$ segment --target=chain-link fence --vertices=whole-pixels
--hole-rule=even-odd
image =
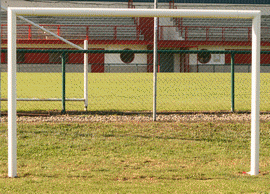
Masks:
[[[18,110],[24,111],[51,110],[84,110],[86,105],[88,111],[151,111],[153,104],[153,54],[154,18],[114,17],[54,17],[29,16],[17,19],[17,86]],[[157,111],[249,111],[251,98],[251,29],[252,21],[248,19],[174,18],[158,18],[158,24]],[[270,98],[268,89],[270,81],[270,21],[269,16],[270,6],[256,6],[240,5],[230,6],[178,4],[172,2],[168,3],[161,3],[158,8],[175,9],[179,8],[224,9],[258,9],[262,10],[261,59],[261,111],[270,111]],[[2,11],[2,23],[1,27],[2,49],[1,59],[2,65],[2,111],[7,111],[7,45],[7,33],[6,12]],[[96,7],[135,8],[153,8],[152,3],[133,3],[129,0],[129,3],[87,2],[80,4],[72,2],[52,4],[56,6],[73,7]],[[88,56],[86,69],[84,49],[84,40],[88,41]],[[35,6],[44,6],[44,2],[35,3]],[[66,42],[61,41],[58,37],[63,38]],[[87,80],[88,88],[84,87]],[[86,80],[85,72],[88,71]],[[40,27],[33,25],[37,23]]]

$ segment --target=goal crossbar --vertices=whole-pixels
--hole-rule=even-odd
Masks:
[[[208,18],[233,18],[252,19],[252,78],[251,123],[251,169],[249,174],[256,175],[259,173],[259,116],[260,108],[259,110],[260,78],[260,35],[261,15],[261,11],[255,10],[213,10],[191,9],[177,9],[173,10],[169,9],[108,9],[100,8],[96,9],[90,8],[39,8],[9,7],[8,10],[8,177],[17,177],[17,141],[16,104],[16,16],[79,16],[92,17],[171,17]]]
[[[260,15],[261,12],[256,10],[221,10],[187,9],[154,9],[122,9],[100,8],[27,8],[13,7],[15,8],[8,8],[13,11],[13,13],[17,15],[30,16],[74,16],[97,17],[174,17],[209,18],[235,18],[252,19]]]

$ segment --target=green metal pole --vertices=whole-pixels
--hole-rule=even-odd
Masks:
[[[61,113],[64,114],[66,113],[65,101],[66,97],[66,90],[65,92],[66,84],[66,74],[65,76],[66,72],[66,54],[64,51],[61,56],[62,60],[62,109]]]
[[[234,53],[232,53],[231,56],[231,112],[234,112],[235,110],[235,79],[234,64]]]

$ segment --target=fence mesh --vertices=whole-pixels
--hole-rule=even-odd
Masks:
[[[158,56],[157,111],[230,111],[232,108],[231,55],[228,51],[234,51],[235,90],[234,95],[236,111],[250,111],[251,91],[251,20],[235,19],[184,18],[158,18],[158,48],[159,52]],[[152,111],[153,93],[153,40],[154,22],[153,18],[103,17],[47,17],[27,16],[26,18],[79,46],[83,48],[84,40],[88,40],[88,49],[96,52],[88,53],[89,68],[88,73],[88,111]],[[18,110],[25,111],[50,110],[62,110],[63,87],[62,54],[66,52],[65,74],[66,84],[65,90],[67,99],[74,99],[66,101],[66,110],[84,110],[84,80],[84,53],[74,51],[78,50],[58,39],[54,36],[18,18],[17,25],[17,84]],[[254,7],[262,11],[262,26],[261,43],[262,47],[261,62],[261,111],[270,111],[270,97],[269,92],[270,74],[270,46],[270,21],[269,13],[270,7],[267,5],[263,7]],[[7,111],[7,55],[6,51],[7,39],[7,31],[6,12],[1,10],[2,22],[1,28],[2,48],[1,60],[2,64],[1,84],[2,88],[2,111]],[[152,3],[133,3],[129,0],[129,3],[88,3],[79,4],[74,2],[45,5],[68,7],[99,7],[132,8],[153,8]],[[225,8],[220,6],[208,5],[175,4],[172,2],[159,4],[159,8],[173,9],[184,8]],[[246,5],[226,6],[227,9],[255,9]],[[49,99],[53,101],[37,101],[37,99]],[[43,2],[34,5],[44,6]],[[30,50],[39,50],[31,53]],[[33,101],[25,101],[30,98]],[[248,51],[243,53],[237,51]],[[189,51],[199,51],[193,53]]]

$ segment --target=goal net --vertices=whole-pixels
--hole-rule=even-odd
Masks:
[[[53,87],[60,82],[64,85],[69,82],[71,86],[67,91],[65,87],[62,88],[63,108],[67,96],[73,92],[77,94],[76,87],[85,85],[83,79],[88,78],[88,72],[102,72],[107,74],[91,74],[92,81],[88,83],[97,93],[92,95],[90,90],[87,94],[91,94],[89,98],[93,105],[102,106],[107,103],[101,100],[100,95],[127,99],[121,103],[117,98],[109,102],[121,110],[121,104],[145,107],[153,107],[153,117],[155,121],[156,105],[158,100],[164,96],[164,107],[172,102],[183,103],[176,95],[178,94],[187,101],[198,92],[194,81],[197,75],[191,80],[187,80],[188,74],[184,79],[181,74],[168,76],[170,73],[181,72],[204,72],[210,67],[211,71],[217,71],[215,63],[225,60],[225,55],[230,54],[231,58],[237,54],[252,54],[252,102],[251,107],[252,115],[251,132],[252,130],[251,168],[250,175],[258,174],[259,108],[260,51],[260,25],[261,15],[260,11],[222,10],[176,9],[109,9],[69,8],[8,8],[8,28],[7,38],[8,46],[7,54],[8,66],[8,94],[9,152],[9,176],[14,178],[17,174],[16,163],[16,128],[17,98],[16,77],[22,76],[22,81],[27,74],[19,74],[19,60],[25,62],[28,57],[34,57],[32,63],[36,64],[27,68],[25,64],[22,71],[31,72],[35,67],[37,72],[51,72],[52,66],[44,66],[42,60],[54,61],[56,74],[62,71],[62,76],[51,83]],[[249,20],[249,29],[246,33],[253,46],[241,52],[229,51],[225,48],[218,50],[216,45],[204,48],[187,45],[188,41],[198,45],[202,44],[198,32],[205,33],[207,44],[215,39],[221,41],[229,40],[233,30],[228,35],[225,28],[217,29],[189,27],[183,27],[184,18],[201,18],[206,22],[216,18],[221,21],[234,18],[238,21]],[[47,26],[51,31],[68,39],[80,46],[82,50],[71,48],[69,43],[63,44],[54,39],[48,32],[32,33],[32,26],[22,25],[22,28],[28,29],[28,38],[35,43],[34,35],[39,36],[40,44],[26,45],[22,39],[19,45],[16,41],[25,34],[20,34],[23,30],[17,31],[21,26],[17,26],[17,16],[34,17],[40,22],[48,19],[57,23],[64,22],[67,23]],[[34,82],[40,85],[38,81],[45,74],[36,74],[23,84],[28,85]],[[157,89],[157,75],[158,71],[163,84],[161,89]],[[85,47],[82,41],[74,42],[74,36],[82,36],[82,40],[87,39]],[[89,25],[82,22],[99,21],[101,24]],[[209,66],[199,66],[208,62],[213,59],[213,64]],[[122,82],[118,81],[125,75],[120,72],[129,72]],[[188,63],[193,60],[197,60],[197,65],[193,66]],[[152,72],[149,74],[135,74],[138,72]],[[145,100],[135,100],[141,96],[145,96]],[[91,65],[84,66],[85,58]],[[123,90],[122,84],[126,84],[127,90]],[[43,86],[37,86],[38,94]],[[203,82],[208,78],[200,75]],[[64,74],[74,71],[79,74]],[[128,25],[131,19],[134,25]],[[120,21],[121,25],[115,24],[116,21]],[[86,76],[82,76],[82,72],[86,72]],[[105,25],[104,17],[108,18]],[[190,91],[189,96],[184,92]],[[48,79],[46,75],[41,79]],[[209,82],[216,82],[212,78]],[[217,91],[216,87],[210,89]],[[224,75],[216,75],[216,78]],[[27,94],[33,92],[29,90]],[[80,22],[76,21],[78,17]],[[182,81],[181,85],[178,79]],[[203,94],[209,93],[204,91]],[[156,92],[160,93],[159,97]]]
[[[112,111],[123,112],[127,111],[138,112],[152,111],[152,89],[153,55],[154,19],[150,17],[106,17],[36,16],[17,16],[17,102],[18,111],[44,113],[66,111]],[[160,17],[157,22],[157,40],[158,48],[157,69],[158,77],[156,111],[176,112],[180,111],[191,112],[219,112],[250,111],[251,90],[250,86],[251,58],[251,19],[231,18],[219,18],[199,17],[195,18],[183,17]],[[269,111],[270,102],[268,92],[268,75],[270,71],[268,41],[268,18],[263,14],[262,40],[263,50],[261,56],[261,111]],[[3,11],[2,39],[3,37],[2,64],[2,112],[7,113],[7,20],[6,11]],[[88,76],[86,76],[85,68],[84,53],[76,51],[84,49],[84,40],[88,41],[87,45],[92,52],[88,54],[87,66]],[[62,53],[67,50],[65,64],[66,82],[63,86]],[[168,4],[170,10],[177,10],[175,5]],[[100,80],[97,86],[96,78]],[[234,64],[232,68],[232,57]],[[23,88],[27,84],[28,88]]]
[[[151,74],[153,70],[153,37],[154,19],[149,17],[105,17],[31,16],[18,16],[17,21],[17,87],[18,110],[23,111],[47,112],[63,110],[63,104],[62,63],[61,54],[63,50],[69,50],[66,56],[66,80],[65,91],[66,109],[70,111],[83,111],[86,107],[90,111],[152,111],[152,93]],[[210,18],[160,17],[158,21],[158,49],[157,70],[158,74],[157,99],[157,111],[250,111],[250,100],[251,92],[250,87],[251,57],[251,28],[252,20],[237,18]],[[6,11],[2,10],[3,18],[2,33],[3,43],[2,60],[3,80],[2,111],[7,111],[7,25]],[[267,74],[270,70],[269,61],[269,53],[261,54],[261,69],[262,73],[261,92],[261,110],[269,111],[268,79]],[[90,92],[86,92],[84,76],[80,76],[84,71],[84,53],[70,52],[84,49],[84,40],[88,40],[88,48],[94,52],[88,54],[88,67],[89,77],[88,84]],[[231,82],[231,59],[234,55],[234,65],[235,79]],[[262,26],[262,40],[267,40],[267,28]],[[100,80],[98,87],[94,82],[98,76]],[[113,50],[119,53],[104,53],[109,50]],[[267,18],[263,16],[263,24],[267,24]],[[139,87],[144,83],[149,85],[143,87]],[[269,52],[265,46],[263,52]],[[28,52],[24,50],[35,50],[35,52]],[[130,86],[132,80],[136,80],[136,85],[134,81]],[[28,84],[29,88],[22,88]]]

